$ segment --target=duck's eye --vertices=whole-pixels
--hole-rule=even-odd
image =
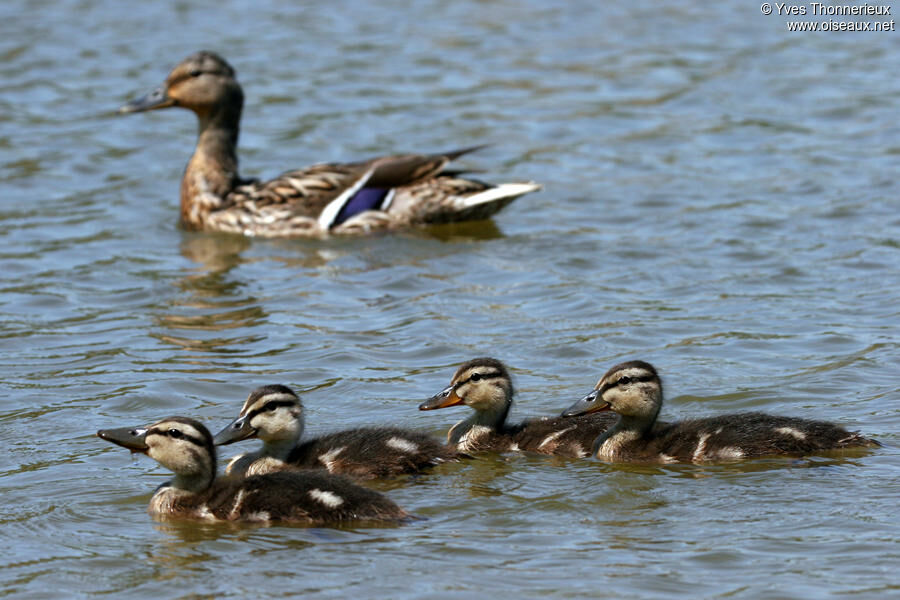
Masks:
[[[198,69],[195,69],[189,72],[190,77],[199,77],[202,73],[202,71]]]
[[[480,373],[475,373],[471,375],[470,380],[474,382],[481,381],[482,377]]]
[[[180,439],[183,437],[183,433],[179,430],[175,428],[172,428],[168,430],[168,434],[170,438],[176,439]]]
[[[275,401],[270,401],[263,406],[263,410],[266,411],[272,411],[276,410],[279,406],[279,404]]]
[[[626,377],[621,377],[618,381],[618,385],[627,385],[631,383],[632,383],[632,381],[631,377],[625,376]]]

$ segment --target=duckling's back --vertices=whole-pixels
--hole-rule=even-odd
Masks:
[[[676,460],[696,462],[731,460],[754,457],[782,455],[803,455],[826,451],[858,447],[872,447],[881,446],[878,442],[829,422],[757,413],[739,413],[706,418],[687,420],[669,424],[659,423],[654,427],[652,440],[644,449],[644,454],[662,456]]]
[[[324,468],[330,472],[361,478],[374,478],[416,473],[445,461],[458,459],[460,453],[424,433],[391,427],[362,427],[324,435],[302,443],[293,449],[287,460],[288,464],[299,467]]]
[[[577,458],[590,457],[594,441],[617,421],[617,415],[607,412],[583,415],[576,417],[548,417],[530,420],[508,428],[508,432],[517,450]]]
[[[163,487],[155,494],[150,506],[150,514],[163,519],[182,518],[229,521],[260,522],[281,521],[314,524],[321,524],[362,520],[395,521],[408,517],[407,513],[382,494],[357,485],[342,477],[310,470],[302,472],[278,472],[247,477],[227,477],[218,479],[207,491],[199,494],[181,494],[169,487]]]

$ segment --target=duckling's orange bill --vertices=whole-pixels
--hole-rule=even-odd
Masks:
[[[99,430],[96,435],[102,439],[126,448],[135,453],[146,453],[149,448],[146,442],[147,428],[129,428],[124,428]]]
[[[592,413],[611,410],[611,405],[608,403],[599,399],[599,390],[595,390],[571,406],[562,413],[562,417],[570,417],[584,415]]]
[[[463,401],[457,394],[454,386],[451,385],[429,399],[419,405],[419,410],[431,410],[443,408],[461,404]]]
[[[160,87],[146,95],[135,99],[120,107],[119,112],[125,114],[140,112],[170,107],[176,105],[176,100],[168,96],[164,88]]]

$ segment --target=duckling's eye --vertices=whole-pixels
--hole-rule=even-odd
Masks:
[[[202,71],[198,69],[195,69],[189,72],[190,77],[199,77],[202,73]]]
[[[263,406],[263,410],[266,411],[272,411],[276,410],[279,406],[279,404],[275,401],[270,401]]]
[[[180,439],[184,437],[184,434],[179,430],[174,428],[170,428],[167,432],[169,436],[170,437],[174,439]]]
[[[632,381],[631,377],[626,376],[620,378],[617,383],[619,385],[627,385],[631,383],[632,383]]]
[[[480,381],[482,377],[480,373],[475,373],[471,375],[470,380],[474,382]]]

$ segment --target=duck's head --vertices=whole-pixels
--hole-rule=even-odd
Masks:
[[[173,472],[184,481],[191,481],[202,487],[208,485],[214,477],[216,470],[216,456],[211,435],[205,426],[193,419],[182,417],[169,417],[148,426],[101,430],[96,433],[98,437],[136,452],[145,454]]]
[[[600,379],[592,392],[565,410],[563,416],[568,417],[610,410],[615,412],[626,418],[652,422],[656,417],[662,404],[662,383],[655,368],[649,363],[642,361],[629,361],[614,366]]]
[[[511,405],[514,391],[510,375],[503,363],[497,359],[484,357],[470,360],[459,367],[452,378],[449,386],[420,405],[419,410],[431,410],[463,404],[470,407],[490,421],[499,424],[504,421]]]
[[[291,389],[283,385],[267,385],[256,389],[251,392],[236,419],[213,437],[215,445],[225,445],[251,438],[258,438],[268,444],[284,443],[291,446],[302,436],[304,425],[302,401]]]
[[[189,56],[180,63],[169,73],[161,87],[144,96],[131,101],[118,109],[123,113],[132,113],[178,106],[192,110],[203,120],[211,117],[225,109],[236,110],[239,115],[243,102],[243,92],[235,77],[235,70],[220,56],[210,51],[201,51]]]

